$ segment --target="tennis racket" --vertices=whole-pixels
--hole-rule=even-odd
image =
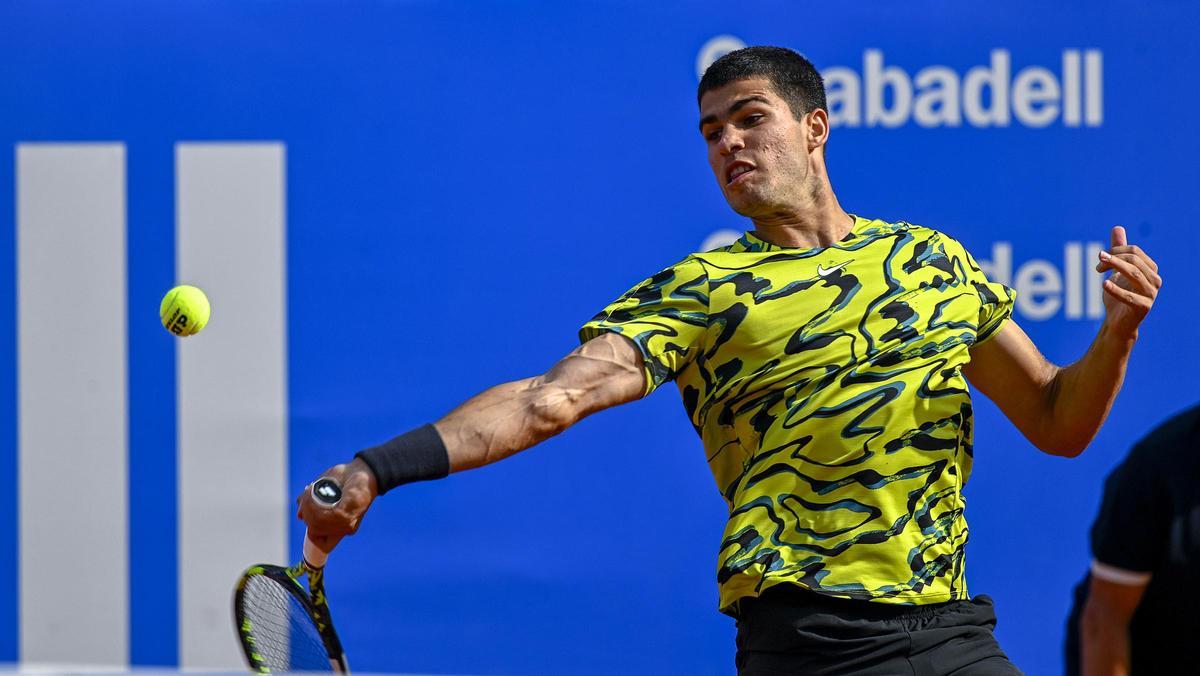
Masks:
[[[253,565],[244,572],[236,587],[233,606],[236,631],[247,662],[253,673],[312,672],[349,673],[346,657],[333,625],[323,583],[326,553],[319,550],[306,533],[302,561],[288,568],[266,564]],[[311,484],[311,494],[319,503],[332,507],[341,500],[341,486],[333,479],[323,478]],[[307,592],[299,579],[303,576],[307,581]]]

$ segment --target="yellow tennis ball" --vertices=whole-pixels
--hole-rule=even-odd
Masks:
[[[160,305],[160,316],[163,326],[174,335],[184,337],[196,334],[204,328],[210,317],[210,304],[203,291],[193,286],[181,285],[173,288],[165,295]]]

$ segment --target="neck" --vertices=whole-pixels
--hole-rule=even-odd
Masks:
[[[755,236],[776,246],[812,248],[829,246],[843,239],[854,225],[854,220],[840,205],[829,184],[825,183],[823,189],[816,191],[806,203],[785,208],[752,218]]]

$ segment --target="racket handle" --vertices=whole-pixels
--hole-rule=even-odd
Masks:
[[[323,568],[328,558],[328,554],[320,549],[313,541],[306,530],[302,551],[304,560],[310,567],[317,569]]]
[[[334,479],[327,477],[323,477],[311,484],[311,496],[316,503],[325,507],[334,507],[339,503],[342,497],[342,489],[340,484]],[[322,568],[327,560],[328,554],[317,546],[306,531],[303,548],[304,560],[312,567],[318,569]],[[333,540],[330,548],[338,541]]]
[[[310,488],[312,497],[317,503],[327,507],[332,507],[337,505],[341,501],[342,495],[342,486],[335,480],[328,477],[323,477],[312,483]]]

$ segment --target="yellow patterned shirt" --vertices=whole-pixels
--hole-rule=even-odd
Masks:
[[[720,607],[727,612],[736,600],[788,582],[828,595],[891,603],[922,604],[967,598],[964,574],[964,548],[968,535],[962,490],[972,466],[972,406],[962,368],[969,360],[971,346],[992,336],[1011,314],[1014,292],[989,281],[959,241],[926,227],[857,218],[851,232],[837,244],[821,248],[779,248],[748,233],[733,245],[689,257],[637,285],[589,321],[579,332],[583,342],[610,331],[629,337],[644,354],[647,393],[669,380],[676,381],[688,414],[702,440],[712,473],[731,512],[718,553]]]

